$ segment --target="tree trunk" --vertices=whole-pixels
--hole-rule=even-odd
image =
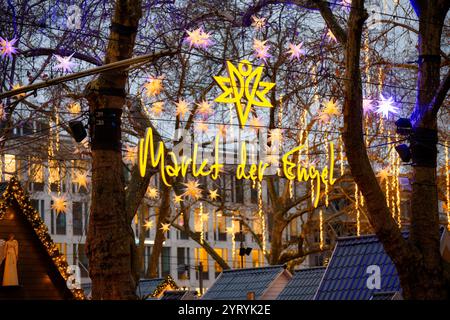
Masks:
[[[137,274],[133,274],[133,262],[135,249],[134,234],[128,221],[125,206],[125,193],[124,178],[122,168],[122,156],[120,148],[110,148],[101,147],[92,149],[92,197],[86,253],[89,259],[89,274],[92,281],[92,299],[136,299]],[[126,59],[132,56],[138,22],[141,16],[141,2],[137,0],[117,0],[112,21],[114,28],[111,28],[110,38],[107,49],[105,63],[110,63]],[[87,98],[89,102],[91,113],[105,108],[112,108],[121,111],[125,101],[125,87],[128,75],[125,70],[114,70],[101,74],[98,79],[91,83],[87,89]],[[113,142],[120,144],[120,138]]]
[[[156,233],[152,250],[150,258],[149,265],[147,272],[147,276],[150,278],[158,278],[158,267],[159,259],[161,255],[163,244],[165,237],[164,233],[161,229],[161,223],[170,223],[169,218],[171,210],[170,205],[170,199],[171,189],[167,186],[161,181],[162,188],[161,195],[161,202],[157,219],[156,228]]]

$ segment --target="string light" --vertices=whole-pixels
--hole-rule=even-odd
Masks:
[[[263,206],[262,187],[261,182],[258,182],[258,214],[261,221],[262,231],[262,249],[264,254],[266,254],[266,225],[265,216],[263,212]]]
[[[200,244],[203,245],[204,243],[204,229],[203,212],[203,204],[204,203],[200,202],[199,211],[200,222],[201,226],[200,231]]]
[[[355,182],[355,189],[354,193],[355,201],[356,221],[356,232],[357,236],[360,236],[361,227],[360,216],[359,197],[359,193],[358,186]]]
[[[319,214],[319,231],[320,241],[320,245],[319,246],[321,251],[324,247],[324,238],[323,221],[323,213],[322,209],[320,209]]]

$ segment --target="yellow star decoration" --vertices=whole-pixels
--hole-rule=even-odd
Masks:
[[[154,102],[151,109],[154,115],[159,116],[163,112],[164,108],[164,103],[160,101],[158,102]]]
[[[199,184],[197,180],[191,180],[186,183],[183,183],[186,187],[185,191],[183,195],[191,198],[196,200],[200,198],[201,196],[202,191],[199,187]]]
[[[381,178],[380,179],[380,181],[382,181],[386,180],[389,176],[389,170],[387,168],[383,168],[379,173],[378,171],[377,177]]]
[[[218,190],[216,189],[214,190],[209,190],[209,198],[213,201],[215,201],[219,195],[218,194]]]
[[[252,22],[251,26],[258,30],[263,28],[265,25],[265,21],[266,19],[262,17],[260,17],[253,15],[252,17],[251,15]]]
[[[157,189],[153,187],[149,187],[147,191],[147,196],[152,199],[154,199],[158,198],[159,194],[158,190]]]
[[[339,115],[340,113],[337,107],[337,103],[332,99],[324,102],[324,105],[325,107],[322,112],[330,116],[335,115]]]
[[[227,227],[226,229],[226,233],[229,235],[233,235],[234,232],[233,227]]]
[[[174,203],[177,204],[181,203],[183,201],[182,196],[183,195],[175,195],[173,199]]]
[[[239,62],[237,69],[230,61],[227,61],[227,71],[229,77],[215,76],[214,79],[223,91],[223,93],[215,99],[216,102],[227,103],[235,103],[238,119],[242,129],[245,125],[253,105],[259,107],[265,107],[269,108],[273,107],[269,100],[265,96],[275,85],[275,83],[265,82],[261,81],[263,67],[262,65],[254,68],[248,60],[243,60]],[[243,97],[248,102],[244,107],[242,103]]]
[[[57,214],[61,213],[65,213],[67,210],[67,202],[64,196],[61,197],[52,197],[53,203],[51,207],[52,209],[56,211]]]
[[[149,77],[147,81],[144,85],[144,87],[146,90],[146,95],[149,96],[155,96],[161,93],[161,92],[163,88],[162,79],[163,81],[163,76],[159,77]]]
[[[69,104],[67,108],[69,112],[70,113],[74,115],[79,114],[81,111],[81,107],[79,103],[78,102],[74,102],[74,103]]]
[[[145,224],[144,225],[144,226],[146,230],[151,230],[149,229],[153,228],[153,224],[154,224],[152,220],[146,220]]]
[[[130,162],[133,166],[136,162],[137,150],[137,147],[135,147],[127,145],[126,147],[125,160],[126,161]]]
[[[78,188],[79,188],[83,187],[87,189],[88,178],[87,177],[87,172],[85,172],[77,171],[75,174],[75,179],[74,177],[73,182],[78,184]]]
[[[278,128],[274,128],[276,129],[271,129],[269,132],[269,136],[268,140],[273,143],[278,143],[282,141],[282,130]]]
[[[170,223],[164,224],[166,223],[161,223],[161,227],[160,230],[162,230],[164,232],[168,232],[170,229]]]
[[[199,114],[205,115],[206,116],[213,113],[212,109],[211,108],[211,104],[207,101],[203,101],[197,104],[198,108],[197,110]]]
[[[187,112],[188,114],[189,110],[189,106],[188,102],[182,99],[175,103],[176,107],[177,105],[176,112],[176,116],[179,116],[184,117]]]

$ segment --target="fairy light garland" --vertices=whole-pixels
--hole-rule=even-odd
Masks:
[[[400,158],[397,154],[396,157],[396,183],[396,198],[397,218],[397,222],[400,229],[402,228],[401,203],[400,183]]]
[[[48,229],[42,220],[40,215],[31,204],[28,195],[25,194],[24,191],[15,177],[12,177],[8,185],[2,195],[3,201],[0,202],[0,219],[2,219],[6,212],[8,207],[14,206],[17,203],[33,229],[38,238],[39,239],[61,275],[66,282],[71,275],[68,271],[68,264],[64,255],[61,254],[48,232]],[[75,300],[86,300],[83,289],[74,288],[70,290]]]
[[[178,286],[170,275],[167,275],[166,279],[159,284],[150,296],[151,297],[155,298],[161,296],[166,289],[166,288],[170,286],[172,290],[178,290],[180,289],[179,286]]]
[[[340,135],[339,140],[339,152],[340,172],[340,176],[343,176],[344,174],[344,149],[342,137]]]
[[[262,187],[261,182],[258,182],[258,215],[261,221],[262,233],[262,246],[263,254],[266,254],[266,224],[265,217],[263,213],[263,206]]]
[[[320,250],[323,250],[324,246],[324,238],[323,221],[323,213],[322,209],[320,209],[319,214],[319,228],[320,244],[319,243]]]
[[[203,208],[203,204],[204,203],[200,202],[199,210],[200,222],[201,226],[200,233],[200,244],[203,245],[204,243],[204,225]]]
[[[355,189],[354,193],[355,201],[356,221],[356,232],[357,236],[360,236],[361,232],[361,228],[360,213],[359,194],[358,186],[355,182]]]

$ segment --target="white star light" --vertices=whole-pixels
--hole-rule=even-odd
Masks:
[[[381,114],[384,118],[388,119],[390,114],[396,115],[399,113],[399,109],[395,106],[395,103],[392,97],[386,98],[382,95],[381,94],[381,99],[376,111],[376,113]]]
[[[57,55],[55,55],[55,56],[59,63],[56,65],[56,69],[58,70],[62,70],[64,72],[72,72],[72,68],[75,64],[75,63],[70,61],[71,57],[72,59],[73,53],[72,55],[64,57]]]
[[[300,42],[300,43],[296,45],[292,43],[289,44],[289,49],[288,53],[290,54],[290,59],[293,60],[294,58],[298,60],[300,60],[300,57],[305,55],[305,51],[303,48],[302,50],[303,42]]]
[[[363,111],[364,115],[368,115],[368,114],[373,112],[375,107],[374,105],[374,101],[371,99],[363,99]]]

